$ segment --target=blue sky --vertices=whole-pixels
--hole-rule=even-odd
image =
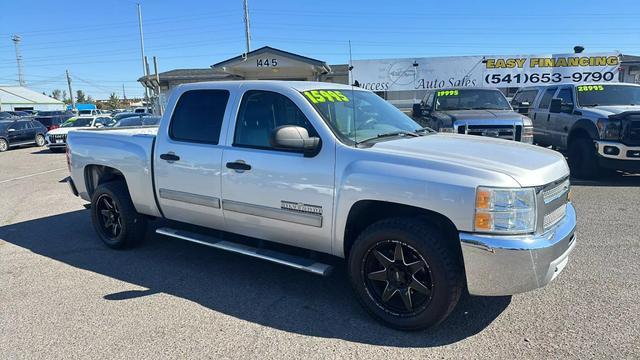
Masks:
[[[541,0],[533,1],[339,1],[311,1],[249,0],[253,49],[266,45],[326,61],[331,64],[348,62],[348,40],[352,41],[353,59],[462,55],[505,54],[542,54],[571,52],[574,45],[581,44],[590,52],[619,50],[623,53],[640,55],[640,0],[615,1]],[[66,89],[65,69],[72,73],[74,90],[81,89],[94,98],[106,98],[112,91],[122,96],[123,83],[128,97],[142,95],[143,89],[136,81],[142,72],[135,0],[70,1],[30,0],[4,0],[0,17],[0,84],[17,84],[17,70],[11,34],[20,34],[25,76],[28,87],[49,93],[55,88]],[[140,0],[142,5],[146,56],[158,56],[160,71],[182,68],[202,68],[242,53],[245,47],[242,17],[242,1],[197,0],[167,1]]]

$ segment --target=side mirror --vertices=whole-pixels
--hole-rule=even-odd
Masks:
[[[307,156],[313,156],[319,151],[320,145],[320,138],[316,137],[309,137],[308,132],[305,128],[299,126],[287,125],[274,129],[271,135],[270,142],[273,147],[281,149],[296,150],[303,152]]]
[[[564,103],[562,104],[561,105],[561,112],[570,114],[573,113],[574,105],[573,103]]]
[[[558,98],[553,98],[551,101],[549,109],[550,114],[551,113],[560,113],[562,109],[562,100]]]
[[[529,112],[530,104],[529,102],[522,102],[517,104],[517,112],[521,114],[526,114]]]
[[[412,107],[412,116],[418,118],[416,117],[421,117],[423,114],[422,108],[422,104],[420,103],[414,103]]]

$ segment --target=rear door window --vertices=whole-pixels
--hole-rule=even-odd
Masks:
[[[223,120],[230,93],[226,90],[192,90],[184,93],[178,101],[171,119],[169,133],[171,139],[178,141],[213,144],[218,144]]]

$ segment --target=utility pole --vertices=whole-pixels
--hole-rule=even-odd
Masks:
[[[143,69],[143,76],[146,77],[148,76],[148,72],[146,70],[146,65],[144,49],[144,40],[142,22],[142,16],[141,7],[140,3],[137,3],[137,9],[139,24],[140,43],[141,49],[141,57]],[[148,99],[148,90],[146,86],[144,86],[145,92],[145,99]]]
[[[73,109],[75,109],[76,108],[73,94],[71,83],[71,78],[68,70],[66,70],[66,74],[68,86],[69,94],[71,102],[72,108]]]
[[[251,51],[251,47],[250,40],[251,39],[250,34],[249,10],[248,5],[248,0],[244,0],[243,5],[244,3],[244,19],[245,27],[246,47],[246,53],[248,53]]]
[[[123,82],[122,86],[123,100],[126,100],[126,96],[124,83]]]
[[[19,45],[20,45],[21,37],[18,35],[13,35],[11,39],[14,43],[16,58],[17,65],[18,69],[18,81],[20,86],[25,86],[26,84],[25,83],[23,71],[22,58]]]
[[[161,117],[163,114],[163,110],[162,105],[160,102],[160,90],[161,92],[160,86],[158,70],[157,60],[156,56],[153,56],[154,68],[156,87],[155,88],[155,103],[157,106],[159,114]]]

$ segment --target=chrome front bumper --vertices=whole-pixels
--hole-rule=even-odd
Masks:
[[[576,212],[572,204],[567,202],[566,217],[544,234],[538,234],[519,236],[498,236],[468,233],[460,233],[460,238],[469,293],[473,295],[490,296],[510,295],[530,291],[544,286],[553,280],[564,268],[568,261],[568,257],[575,245]]]
[[[598,154],[603,157],[606,158],[622,160],[633,160],[640,161],[640,146],[628,146],[618,142],[604,141],[595,141],[596,146]]]

